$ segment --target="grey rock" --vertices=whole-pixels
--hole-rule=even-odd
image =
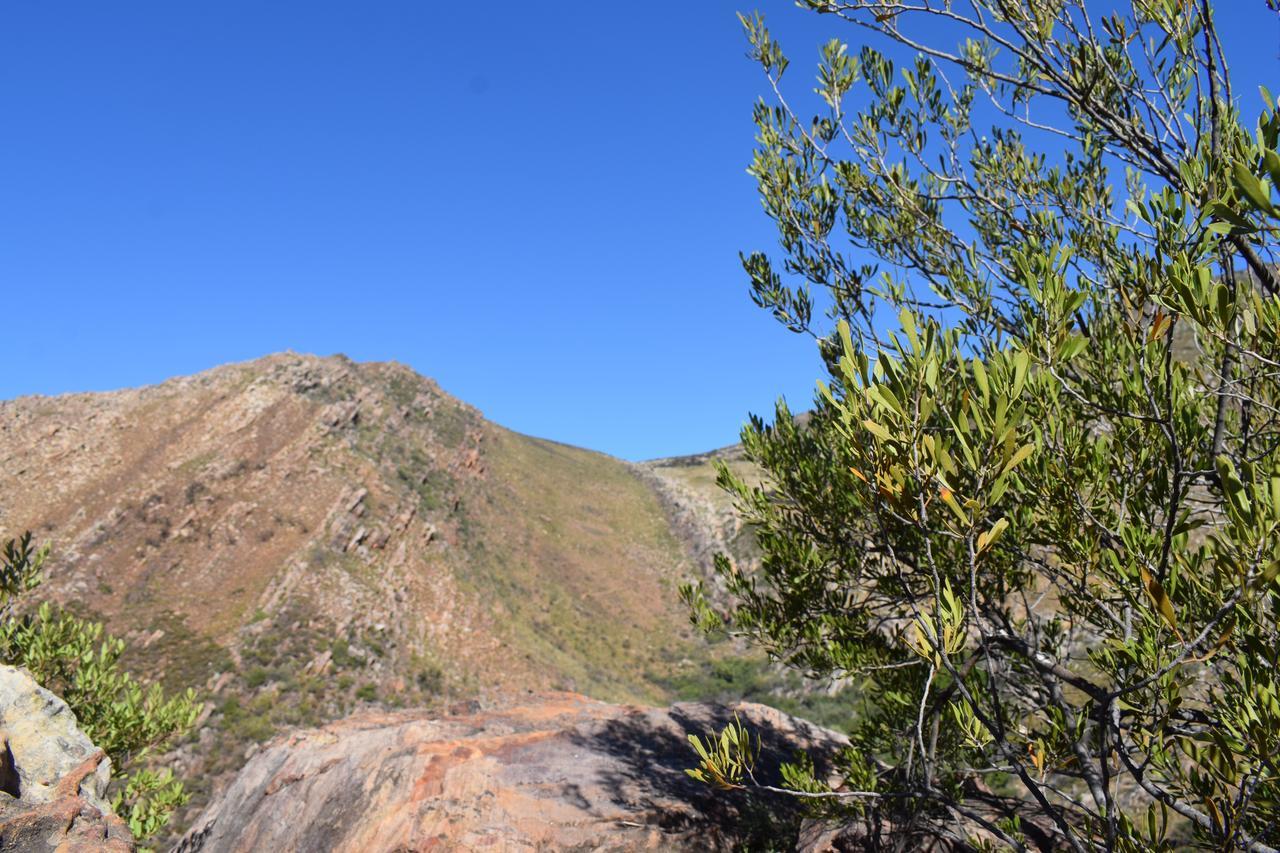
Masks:
[[[61,699],[39,685],[25,669],[0,665],[0,853],[129,853],[135,849],[132,836],[123,821],[113,813],[105,798],[110,776],[110,761],[77,726],[75,716]]]
[[[20,798],[31,803],[48,803],[56,797],[58,782],[100,751],[79,728],[74,714],[63,700],[39,685],[25,669],[0,665],[0,732],[6,741],[16,772]],[[110,760],[104,757],[80,785],[80,795],[92,806],[107,814],[112,813],[106,797],[111,770]]]

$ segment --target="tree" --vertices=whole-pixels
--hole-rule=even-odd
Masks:
[[[150,762],[155,750],[191,729],[199,710],[193,690],[169,698],[155,683],[148,688],[120,667],[124,641],[104,634],[102,625],[54,610],[47,602],[28,614],[16,615],[13,605],[18,596],[37,587],[49,548],[33,549],[30,532],[7,542],[0,552],[0,662],[27,668],[37,681],[66,701],[86,735],[110,757],[118,780],[111,803],[138,840],[147,839],[165,826],[174,810],[186,803],[189,797],[170,769],[157,769]]]
[[[1246,127],[1237,109],[1258,97],[1233,91],[1209,0],[1136,0],[1096,15],[1083,0],[805,0],[800,4],[916,57],[903,68],[873,46],[823,45],[817,75],[818,115],[805,118],[784,78],[789,60],[760,17],[743,18],[751,49],[774,94],[755,108],[758,147],[750,169],[785,254],[780,264],[760,252],[743,256],[754,300],[791,330],[815,337],[829,372],[802,427],[781,402],[771,425],[754,417],[742,438],[764,481],[751,486],[723,467],[719,478],[757,534],[763,556],[758,572],[717,561],[727,602],[697,585],[684,589],[699,624],[741,634],[807,675],[861,683],[841,785],[832,790],[799,765],[788,769],[791,791],[840,814],[873,842],[911,850],[922,837],[1017,849],[1153,850],[1187,846],[1264,851],[1280,846],[1280,423],[1280,298],[1274,255],[1280,230],[1280,111],[1264,89],[1258,122]],[[752,739],[733,730],[703,743],[694,775],[712,783],[751,787]]]

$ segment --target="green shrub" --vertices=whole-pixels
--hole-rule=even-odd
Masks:
[[[36,587],[47,550],[32,551],[30,533],[4,544],[0,569],[0,661],[28,669],[39,683],[62,698],[75,714],[83,732],[110,757],[122,785],[117,786],[112,805],[140,841],[163,829],[175,809],[188,801],[183,785],[169,770],[153,768],[151,759],[156,751],[191,729],[200,709],[193,691],[167,697],[159,685],[145,686],[120,667],[125,642],[105,634],[102,625],[80,619],[42,603],[34,612],[16,616],[11,606],[15,597]]]
[[[1271,850],[1280,845],[1280,342],[1280,110],[1264,89],[1260,118],[1246,126],[1239,110],[1258,95],[1232,95],[1210,3],[1133,0],[1092,15],[1081,0],[969,0],[965,3],[802,0],[801,5],[858,24],[858,48],[833,39],[821,49],[816,93],[791,91],[786,55],[759,16],[745,21],[750,48],[777,98],[756,107],[758,148],[750,169],[783,248],[780,264],[761,252],[743,257],[755,300],[792,331],[816,338],[826,372],[806,424],[779,403],[772,424],[755,417],[742,435],[746,454],[766,472],[751,484],[721,465],[721,478],[761,546],[760,571],[718,561],[729,602],[698,586],[685,589],[699,624],[747,637],[798,671],[865,685],[840,788],[833,791],[798,764],[787,771],[790,790],[862,824],[870,843],[905,849],[942,843],[1072,850]],[[750,740],[735,729],[702,748],[701,777],[752,788]],[[1263,13],[1260,4],[1230,3],[1231,14]]]
[[[273,673],[265,667],[257,666],[249,670],[245,677],[246,684],[251,690],[259,687],[273,679]]]

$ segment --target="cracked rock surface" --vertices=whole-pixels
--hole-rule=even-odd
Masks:
[[[596,702],[580,695],[560,693],[534,697],[526,704],[502,710],[434,719],[415,712],[365,714],[276,741],[253,757],[228,789],[211,804],[176,850],[182,853],[265,850],[711,850],[735,848],[750,831],[795,832],[800,822],[789,805],[714,791],[688,778],[683,770],[694,763],[686,735],[719,728],[736,716],[761,735],[764,750],[757,767],[762,781],[776,781],[778,764],[803,748],[819,760],[846,743],[841,736],[770,708],[749,702],[727,707],[688,702],[661,709]]]

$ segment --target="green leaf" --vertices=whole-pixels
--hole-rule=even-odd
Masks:
[[[1059,349],[1058,353],[1060,358],[1065,361],[1069,361],[1078,355],[1086,349],[1088,344],[1088,339],[1081,334],[1072,334],[1066,340]]]
[[[1236,163],[1233,169],[1233,175],[1236,186],[1257,209],[1266,213],[1272,212],[1273,208],[1267,189],[1263,182],[1250,172],[1244,164]]]
[[[852,343],[850,326],[847,321],[841,320],[837,325],[838,334],[842,344],[844,354],[848,355],[852,354],[856,351]]]
[[[972,363],[972,368],[975,382],[981,394],[984,401],[988,399],[990,395],[990,390],[987,373],[981,359],[974,359]]]
[[[1274,186],[1280,186],[1280,153],[1274,150],[1266,150],[1263,155],[1263,162],[1268,171]]]
[[[868,386],[866,393],[870,398],[895,412],[905,415],[905,411],[902,405],[889,389],[888,387],[881,383],[878,383]]]
[[[1217,315],[1224,329],[1229,329],[1234,311],[1234,303],[1229,289],[1224,283],[1218,283],[1215,288],[1215,299]]]
[[[904,308],[899,315],[900,323],[910,342],[914,351],[919,351],[920,347],[917,329],[914,316],[908,309]]]
[[[1015,400],[1020,397],[1023,389],[1029,365],[1029,354],[1024,350],[1020,350],[1013,355],[1014,376],[1010,396],[1010,400]]]
[[[1229,223],[1238,230],[1250,232],[1256,228],[1251,221],[1222,201],[1215,201],[1210,204],[1208,209],[1212,215]]]
[[[1255,582],[1255,589],[1263,589],[1274,581],[1280,574],[1280,559],[1269,563],[1262,573],[1260,574]]]

